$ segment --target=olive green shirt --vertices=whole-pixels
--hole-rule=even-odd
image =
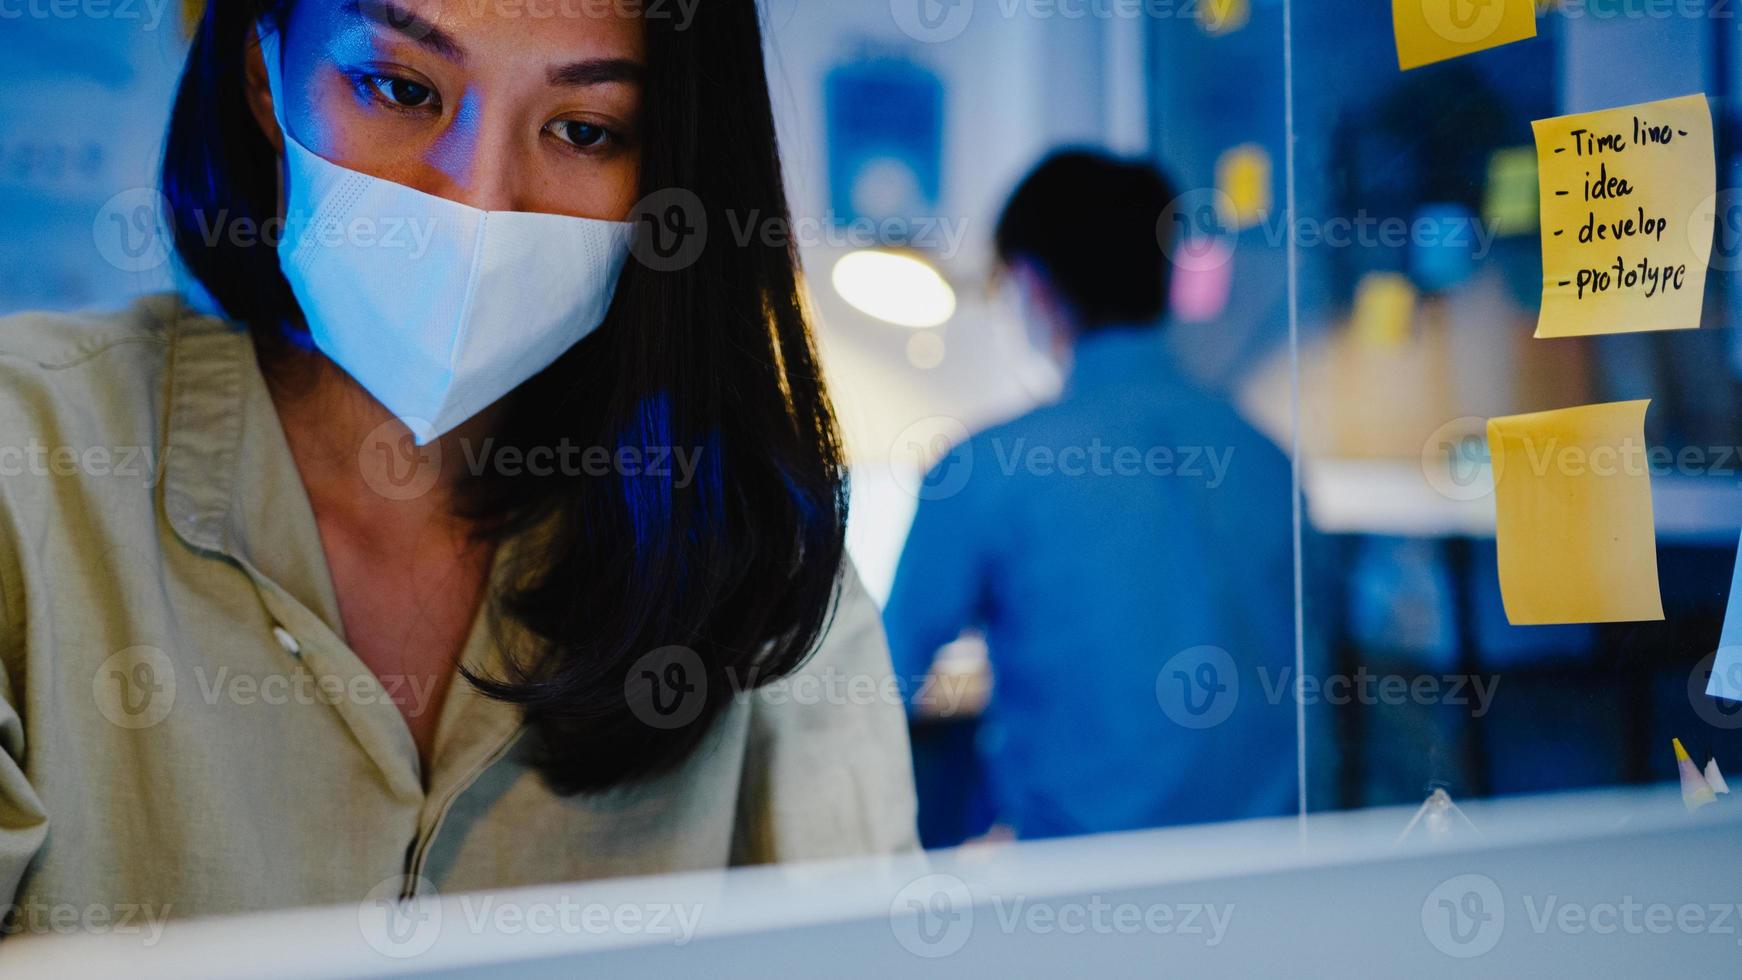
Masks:
[[[442,704],[428,773],[390,692],[347,645],[316,524],[246,331],[161,296],[112,315],[21,315],[0,319],[0,851],[0,902],[17,908],[127,906],[173,918],[359,900],[403,888],[444,893],[614,876],[892,852],[916,848],[915,803],[905,723],[876,609],[849,566],[826,640],[807,665],[786,682],[735,698],[698,751],[675,772],[631,788],[565,798],[550,791],[529,763],[520,713],[456,679]],[[481,612],[461,658],[486,670],[502,656]]]

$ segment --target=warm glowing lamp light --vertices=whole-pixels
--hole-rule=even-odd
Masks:
[[[942,325],[954,314],[957,299],[952,288],[931,264],[913,254],[877,249],[855,251],[843,257],[833,267],[832,282],[837,292],[849,305],[870,316],[905,327],[926,328]]]

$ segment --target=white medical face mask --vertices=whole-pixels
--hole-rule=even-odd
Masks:
[[[282,132],[288,195],[285,233],[277,246],[281,267],[301,307],[316,345],[409,427],[418,445],[426,444],[482,410],[542,370],[603,322],[630,246],[632,224],[540,213],[486,211],[338,166],[299,144],[286,124],[279,32],[263,25],[259,29],[276,119]]]

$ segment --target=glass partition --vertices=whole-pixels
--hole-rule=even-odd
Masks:
[[[1742,764],[1734,706],[1704,694],[1725,611],[1742,512],[1737,414],[1742,351],[1735,334],[1737,225],[1732,197],[1722,189],[1699,328],[1537,340],[1545,235],[1588,241],[1591,229],[1543,226],[1541,200],[1561,208],[1552,185],[1539,196],[1533,121],[1699,93],[1709,96],[1720,190],[1736,171],[1738,30],[1720,4],[1541,3],[1534,37],[1401,72],[1389,4],[1287,3],[1289,198],[1290,342],[1271,346],[1270,366],[1252,371],[1244,395],[1300,443],[1302,676],[1296,691],[1305,712],[1309,811],[1416,802],[1442,788],[1454,799],[1675,779],[1674,738],[1698,763]],[[1606,548],[1632,531],[1646,544],[1614,572],[1636,578],[1631,594],[1647,605],[1654,552],[1663,618],[1643,618],[1586,595],[1588,609],[1532,626],[1522,573],[1503,602],[1496,536],[1496,487],[1530,476],[1513,464],[1499,474],[1490,455],[1489,419],[1648,398],[1643,445],[1655,522],[1615,520],[1601,529]],[[1601,548],[1577,562],[1555,524],[1565,499],[1505,529],[1518,560],[1539,563],[1533,574],[1577,578],[1619,561]],[[1703,234],[1700,215],[1670,214],[1671,234]],[[1670,179],[1699,181],[1699,167],[1681,167]],[[1604,208],[1588,199],[1571,207],[1588,216]]]

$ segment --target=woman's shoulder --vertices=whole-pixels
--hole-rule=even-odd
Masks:
[[[198,312],[172,292],[139,297],[120,309],[93,311],[29,311],[0,316],[0,361],[9,366],[53,370],[72,367],[118,348],[130,349],[137,356],[150,356],[154,348],[160,351],[170,345],[179,334],[230,329],[221,319]]]
[[[794,673],[758,690],[751,719],[748,768],[758,775],[741,803],[741,863],[816,860],[917,850],[916,805],[904,699],[892,671],[877,604],[861,581],[851,559],[844,558],[839,573],[839,588],[829,627],[816,653]]]
[[[175,345],[180,338],[235,331],[226,321],[196,311],[172,293],[139,297],[123,308],[108,311],[24,312],[0,317],[0,437],[32,438],[52,432],[57,441],[108,439],[124,433],[145,434],[156,430]]]

